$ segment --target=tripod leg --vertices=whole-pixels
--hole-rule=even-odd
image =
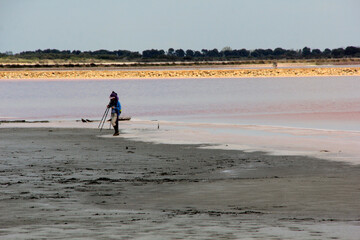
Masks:
[[[100,128],[102,122],[104,118],[106,113],[107,113],[108,109],[107,107],[106,109],[99,124],[98,128]]]
[[[102,126],[101,126],[100,131],[100,133],[102,129],[104,125],[104,124],[106,121],[107,116],[109,111],[109,109],[108,107],[106,114],[106,115],[103,122],[102,121]]]

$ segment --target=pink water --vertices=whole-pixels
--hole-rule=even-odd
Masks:
[[[113,89],[118,92],[123,108],[123,114],[137,120],[129,124],[141,123],[152,129],[155,122],[144,123],[139,120],[160,120],[162,128],[170,129],[170,136],[163,132],[149,133],[149,139],[158,139],[163,142],[176,141],[189,142],[196,140],[251,150],[261,150],[282,152],[286,154],[309,152],[320,154],[320,156],[335,159],[351,159],[352,162],[360,160],[360,77],[312,77],[290,78],[192,79],[115,80],[48,81],[24,81],[0,80],[0,119],[47,119],[56,120],[88,118],[93,119],[101,118],[108,100],[108,96]],[[123,125],[131,136],[135,137],[130,125]],[[144,132],[137,133],[146,139]]]
[[[113,90],[118,91],[123,107],[124,113],[138,118],[182,121],[182,120],[206,122],[247,123],[264,123],[282,120],[307,124],[312,121],[316,123],[324,124],[340,122],[341,127],[348,128],[348,122],[359,120],[360,104],[360,77],[306,77],[300,78],[204,79],[150,80],[92,80],[70,81],[24,81],[4,80],[0,81],[0,118],[25,119],[76,119],[80,117],[101,118],[108,100],[109,93]],[[358,130],[357,126],[353,126]]]

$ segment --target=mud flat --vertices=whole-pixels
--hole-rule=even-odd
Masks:
[[[100,137],[98,130],[86,129],[25,128],[2,128],[0,130],[0,210],[0,239],[191,239],[358,239],[360,231],[360,166],[297,156],[270,156],[260,152],[246,153],[239,151],[207,149],[201,149],[194,145],[176,145],[156,144],[132,141],[119,137]],[[106,129],[102,134],[107,135],[112,133]]]
[[[89,70],[85,71],[81,70],[72,71],[68,70],[61,71],[57,70],[33,70],[25,71],[21,70],[15,71],[0,71],[0,79],[110,79],[155,78],[230,78],[253,77],[293,77],[316,76],[349,76],[360,75],[360,67],[340,67],[338,68],[296,68],[262,69],[244,69],[230,70],[232,69],[222,70],[217,69],[211,70],[156,70],[148,71],[144,70],[124,71],[108,71],[98,70],[100,71]]]

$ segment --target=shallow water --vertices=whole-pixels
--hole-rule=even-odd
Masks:
[[[0,80],[0,119],[16,119],[39,120],[43,119],[60,120],[73,120],[82,118],[101,119],[108,102],[108,97],[112,90],[118,92],[123,108],[122,116],[132,116],[132,124],[123,126],[129,137],[141,138],[147,140],[162,142],[187,143],[185,142],[220,144],[229,148],[248,150],[262,150],[279,154],[303,154],[328,158],[353,162],[360,162],[360,76],[348,77],[250,78],[212,79],[157,79],[135,80],[53,80],[49,81],[15,80]],[[157,123],[148,120],[159,120],[163,132],[148,132],[144,133],[143,129],[156,129]]]
[[[123,115],[144,119],[155,119],[194,122],[285,125],[313,127],[320,127],[353,130],[360,130],[358,122],[360,105],[360,77],[304,77],[300,78],[253,78],[231,79],[190,79],[116,80],[44,81],[33,81],[29,80],[17,81],[12,80],[0,82],[0,118],[21,119],[77,119],[83,117],[100,119],[108,102],[108,96],[112,90],[118,91],[123,107]]]

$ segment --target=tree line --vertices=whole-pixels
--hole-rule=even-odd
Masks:
[[[155,49],[141,51],[143,53],[124,50],[118,50],[112,51],[106,50],[88,51],[72,50],[74,51],[66,50],[49,49],[32,51],[26,51],[14,54],[10,52],[0,53],[0,57],[7,57],[27,59],[52,59],[75,60],[94,59],[116,61],[201,61],[216,61],[239,60],[254,60],[299,59],[320,59],[329,58],[360,57],[360,47],[348,46],[349,47],[331,49],[327,48],[322,51],[319,49],[312,49],[308,47],[297,50],[292,50],[280,48],[270,49],[257,49],[253,50],[241,49],[232,49],[229,47],[225,47],[221,50],[216,49],[203,49],[200,51],[169,48],[167,51]]]

